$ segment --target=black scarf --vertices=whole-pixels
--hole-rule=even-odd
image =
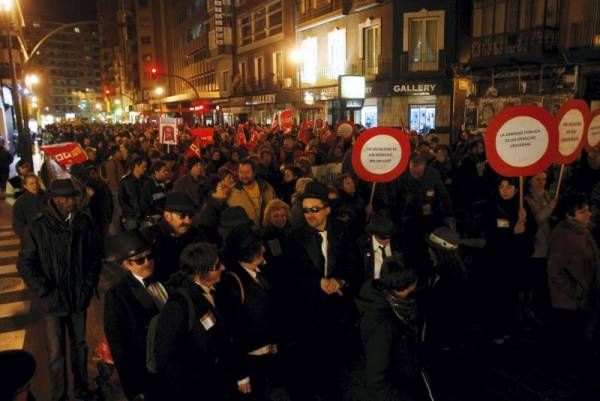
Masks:
[[[417,334],[417,306],[416,299],[413,295],[405,299],[401,299],[395,296],[389,291],[384,291],[385,297],[397,318],[410,330],[412,334]]]

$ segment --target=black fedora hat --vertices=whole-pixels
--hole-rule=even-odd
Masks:
[[[52,181],[50,185],[49,194],[53,197],[57,196],[72,197],[78,197],[81,193],[74,185],[71,179],[57,179]]]
[[[28,382],[32,379],[36,369],[36,362],[34,358],[29,352],[22,350],[8,350],[0,352],[0,370],[3,372],[0,378],[0,400],[12,400],[18,391],[26,386]]]
[[[187,195],[183,193],[177,192],[170,192],[167,196],[165,202],[165,206],[164,210],[169,212],[190,213],[194,213],[195,206],[193,200]]]
[[[319,181],[314,180],[305,185],[304,193],[301,195],[301,199],[318,199],[328,203],[329,199],[329,190],[327,186],[323,183]]]
[[[381,214],[373,216],[368,224],[366,225],[365,230],[368,234],[372,235],[381,236],[390,236],[394,233],[396,229],[395,225],[391,219],[385,215]]]
[[[151,240],[142,235],[140,231],[136,229],[131,229],[110,237],[108,238],[107,249],[108,260],[116,262],[120,262],[127,259],[144,252],[151,248],[153,244]]]
[[[242,207],[238,206],[234,206],[226,209],[222,212],[220,220],[220,226],[223,228],[231,228],[241,226],[251,226],[254,222],[250,219],[245,211]]]

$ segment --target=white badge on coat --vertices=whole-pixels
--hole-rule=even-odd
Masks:
[[[497,219],[497,227],[500,228],[510,228],[510,224],[509,220],[505,219]]]
[[[425,215],[431,215],[432,213],[432,209],[431,204],[427,203],[429,204],[422,205],[422,214]]]
[[[426,196],[429,197],[434,197],[435,195],[435,190],[431,189],[426,191]]]
[[[204,329],[208,331],[209,330],[216,324],[216,320],[212,312],[208,312],[200,318],[200,322]]]

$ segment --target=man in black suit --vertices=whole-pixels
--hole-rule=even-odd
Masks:
[[[192,221],[195,205],[188,195],[176,192],[172,192],[167,195],[165,203],[165,209],[161,220],[158,224],[149,227],[142,230],[142,234],[154,242],[153,249],[153,254],[155,258],[155,274],[158,279],[166,282],[172,274],[178,270],[179,262],[179,257],[183,249],[191,243],[204,241],[206,238],[203,232],[192,225]]]
[[[292,231],[285,245],[290,271],[290,291],[294,292],[292,309],[295,314],[293,332],[297,333],[297,362],[293,364],[297,371],[292,372],[292,395],[299,400],[311,400],[319,398],[325,400],[340,400],[339,380],[335,376],[340,370],[339,364],[344,354],[343,347],[350,333],[355,313],[351,295],[356,291],[357,263],[359,256],[346,228],[333,219],[328,221],[331,210],[329,203],[327,186],[315,180],[307,185],[302,200],[302,207],[306,223]]]
[[[158,313],[167,300],[168,294],[160,282],[153,280],[154,264],[151,248],[152,244],[136,230],[129,230],[109,239],[109,252],[128,273],[108,291],[105,299],[104,326],[105,332],[127,400],[144,400],[160,399],[157,393],[156,380],[146,369],[146,338],[149,321]]]
[[[384,214],[379,214],[372,217],[370,221],[365,228],[366,234],[362,236],[358,239],[357,243],[361,256],[362,267],[360,284],[372,279],[379,279],[383,260],[400,251],[400,245],[395,236],[395,226],[392,220]]]

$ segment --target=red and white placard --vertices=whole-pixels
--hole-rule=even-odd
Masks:
[[[407,136],[403,134],[401,130],[395,128],[378,127],[369,129],[359,135],[353,148],[352,159],[353,167],[356,173],[362,180],[370,182],[388,182],[393,180],[402,174],[408,165],[411,151],[409,141]]]
[[[555,118],[547,111],[541,107],[530,105],[519,105],[507,108],[496,115],[489,124],[485,136],[485,141],[487,157],[491,167],[500,175],[511,177],[522,176],[532,176],[543,171],[549,167],[556,158],[556,154],[558,150],[558,129]]]
[[[352,122],[347,120],[341,120],[343,121],[339,121],[336,127],[335,131],[337,135],[342,137],[347,140],[351,138],[354,131],[354,126]]]
[[[587,132],[586,139],[586,145],[588,149],[594,148],[600,146],[600,109],[595,109],[591,114],[590,121]]]
[[[558,125],[558,153],[555,161],[560,164],[569,164],[577,159],[584,145],[584,137],[587,132],[590,119],[590,115],[589,110],[585,101],[573,99],[564,103],[559,110],[556,117]]]

